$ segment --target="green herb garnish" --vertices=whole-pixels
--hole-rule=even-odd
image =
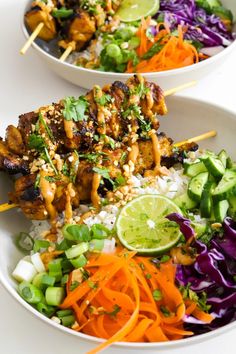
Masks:
[[[152,294],[155,301],[160,301],[162,298],[162,294],[160,290],[156,289],[155,289]]]
[[[80,121],[87,120],[87,115],[86,117],[85,113],[89,105],[85,97],[81,96],[77,99],[71,96],[72,97],[66,97],[63,102],[64,106],[63,115],[66,120],[73,120],[76,122]]]
[[[59,8],[61,9],[54,9],[52,12],[52,16],[59,19],[64,19],[69,17],[73,14],[73,10],[71,9],[67,9],[64,7]]]

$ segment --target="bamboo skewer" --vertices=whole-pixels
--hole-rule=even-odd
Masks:
[[[75,48],[75,43],[74,41],[70,43],[64,52],[59,59],[59,61],[64,62],[70,54]]]
[[[12,204],[6,203],[2,204],[0,206],[0,212],[3,212],[9,210],[13,208],[18,207],[18,205],[13,203]]]
[[[24,55],[29,48],[32,44],[35,39],[38,35],[44,26],[44,23],[42,22],[40,22],[30,36],[20,51],[20,54]]]
[[[218,134],[217,133],[215,130],[212,130],[208,132],[192,138],[178,142],[173,145],[175,147],[179,147],[188,143],[201,141],[209,138],[214,137]],[[0,212],[3,212],[13,208],[18,207],[18,205],[16,204],[11,204],[5,203],[1,205],[0,206]]]
[[[205,133],[195,137],[185,140],[178,142],[174,144],[174,147],[179,147],[188,143],[194,142],[198,142],[209,138],[214,137],[218,134],[217,133],[215,130],[210,130],[212,131],[209,131]]]
[[[165,97],[172,95],[187,88],[191,87],[197,84],[197,81],[192,81],[187,83],[176,87],[165,91],[164,94]]]

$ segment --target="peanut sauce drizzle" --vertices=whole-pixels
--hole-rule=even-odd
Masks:
[[[75,196],[75,192],[73,188],[73,184],[71,183],[69,183],[67,187],[66,193],[66,197],[65,214],[65,222],[67,223],[71,223],[73,214],[72,207],[71,199]]]
[[[73,132],[74,122],[72,120],[68,120],[64,119],[64,128],[66,135],[68,139],[73,139]]]
[[[100,204],[100,197],[98,193],[98,189],[101,181],[101,175],[97,173],[94,173],[92,183],[91,197],[92,203],[93,204],[95,208],[99,208]]]
[[[41,170],[40,173],[40,178],[39,185],[42,196],[45,201],[45,206],[48,213],[49,214],[53,230],[55,227],[56,219],[57,215],[57,211],[55,207],[54,207],[52,203],[54,199],[56,191],[56,184],[48,181],[48,180],[44,177],[49,176],[48,172]]]

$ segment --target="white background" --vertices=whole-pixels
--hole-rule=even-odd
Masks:
[[[80,95],[81,89],[66,82],[52,74],[31,48],[25,57],[19,56],[19,50],[24,41],[20,26],[22,18],[21,14],[24,0],[0,0],[0,135],[4,136],[4,130],[9,123],[17,123],[18,115],[47,104],[69,95]],[[12,299],[5,289],[0,285],[0,354],[7,354],[85,354],[80,349],[79,338],[70,337],[48,326],[33,316]],[[201,81],[196,87],[189,89],[182,94],[218,104],[236,112],[236,95],[235,91],[236,73],[236,50],[220,69],[216,67],[215,73]],[[218,354],[235,354],[235,330],[203,343],[186,348],[168,350],[168,354],[207,354],[211,353]],[[108,349],[105,353],[112,353],[112,349]],[[163,352],[159,350],[157,354]]]

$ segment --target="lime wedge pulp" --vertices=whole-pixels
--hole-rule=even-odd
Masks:
[[[116,14],[120,17],[121,21],[126,22],[130,22],[139,20],[143,17],[152,16],[156,14],[156,13],[159,9],[160,5],[160,1],[158,0],[123,0]]]
[[[117,235],[121,243],[129,250],[135,250],[139,253],[149,255],[162,253],[168,250],[177,243],[181,235],[178,225],[174,222],[168,220],[165,217],[171,213],[177,213],[182,214],[180,209],[173,201],[162,195],[155,195],[145,194],[134,199],[125,205],[118,216],[116,223],[116,227]]]

